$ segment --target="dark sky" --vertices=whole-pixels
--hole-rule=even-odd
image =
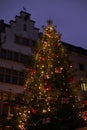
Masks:
[[[87,49],[87,0],[0,0],[0,19],[4,19],[5,23],[9,23],[10,20],[15,20],[15,16],[18,15],[20,15],[20,11],[22,11],[24,6],[25,9],[26,7],[26,11],[31,14],[31,19],[35,21],[35,27],[40,28],[42,32],[42,29],[41,29],[43,25],[46,25],[46,21],[49,19],[52,19],[55,26],[57,26],[57,30],[62,34],[62,41],[67,42],[73,45],[81,47],[85,49]]]

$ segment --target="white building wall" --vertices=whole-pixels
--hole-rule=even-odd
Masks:
[[[28,15],[28,13],[21,11],[20,14],[20,16],[16,16],[15,19],[15,21],[10,21],[10,22],[9,26],[6,26],[5,31],[4,33],[1,33],[1,40],[2,44],[1,48],[8,50],[10,50],[14,52],[18,52],[19,54],[23,53],[21,54],[28,55],[32,55],[32,51],[30,47],[31,46],[27,46],[18,44],[15,43],[15,35],[23,37],[29,39],[37,41],[36,40],[38,39],[39,29],[34,27],[35,26],[35,22],[34,21],[30,19],[30,14]],[[0,67],[9,68],[20,71],[24,70],[25,68],[24,64],[10,60],[4,59],[0,59]],[[20,92],[19,93],[23,92],[23,86],[11,84],[9,83],[4,83],[0,82],[0,90],[7,91],[11,88],[13,92],[18,92],[16,93]],[[24,32],[24,24],[26,24],[27,28],[26,32],[25,30]],[[26,20],[24,19],[27,15],[28,17]]]

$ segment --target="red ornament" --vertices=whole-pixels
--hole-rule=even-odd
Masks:
[[[70,80],[71,82],[75,82],[76,81],[76,77],[72,77]]]
[[[34,75],[36,71],[34,70],[36,69],[32,69],[31,71],[31,75]]]
[[[54,47],[57,47],[58,45],[58,43],[54,43]]]
[[[84,103],[84,105],[87,105],[87,100],[85,100]]]
[[[42,55],[41,60],[44,61],[45,59],[44,55],[43,57]]]
[[[38,113],[36,111],[36,109],[32,108],[31,108],[31,112],[34,114]]]
[[[55,73],[62,73],[62,69],[64,68],[61,67],[59,68],[55,68]]]
[[[45,83],[44,90],[48,90],[46,91],[51,90],[51,85],[47,83]]]

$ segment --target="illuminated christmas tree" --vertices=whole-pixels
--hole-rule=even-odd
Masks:
[[[33,59],[33,63],[34,65],[30,68],[29,66],[27,69],[26,84],[25,82],[24,94],[22,98],[21,99],[21,105],[19,105],[17,116],[18,116],[18,121],[20,130],[40,129],[44,129],[53,130],[58,128],[61,129],[61,127],[64,127],[64,130],[66,130],[65,126],[66,127],[70,129],[69,130],[73,129],[79,126],[80,125],[81,109],[83,106],[81,98],[79,95],[78,91],[78,87],[76,83],[74,70],[70,61],[69,58],[68,50],[61,44],[61,34],[57,32],[56,28],[53,24],[51,20],[47,21],[47,26],[43,27],[43,33],[40,37],[38,41],[38,47],[36,51],[35,52]],[[66,126],[63,125],[66,124]]]

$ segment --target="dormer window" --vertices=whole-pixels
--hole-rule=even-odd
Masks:
[[[28,25],[24,24],[24,31],[27,31],[27,26]]]

